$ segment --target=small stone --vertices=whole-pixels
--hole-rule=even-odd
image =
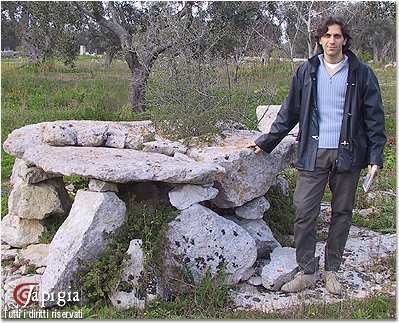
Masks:
[[[47,264],[47,259],[49,251],[49,245],[47,244],[34,244],[36,245],[31,245],[26,248],[27,249],[22,250],[19,256],[20,259],[28,261],[29,264],[38,267],[46,266]]]
[[[217,196],[219,191],[215,188],[208,186],[192,185],[189,184],[185,185],[180,185],[176,187],[169,192],[169,197],[171,204],[179,210],[183,210],[189,207],[194,204],[198,203],[202,201],[210,200]]]
[[[188,148],[184,145],[178,142],[174,142],[169,140],[163,140],[161,141],[157,141],[147,142],[143,144],[143,151],[147,152],[151,152],[163,154],[168,156],[172,156],[177,152],[181,153],[182,154],[186,153]]]
[[[58,124],[47,124],[43,127],[42,138],[43,142],[48,144],[52,146],[64,146],[75,145],[77,141],[77,134],[73,126],[67,123],[60,123]]]
[[[118,187],[116,183],[107,182],[91,178],[89,182],[89,189],[90,191],[101,192],[119,192]]]
[[[8,202],[9,213],[24,219],[34,219],[41,220],[53,214],[60,215],[66,214],[69,210],[71,203],[64,186],[63,180],[61,179],[51,179],[35,184],[30,184],[22,182],[17,185],[15,185],[10,195]]]
[[[141,121],[141,123],[137,122],[136,127],[132,128],[129,128],[127,134],[125,142],[125,148],[139,150],[143,148],[143,143],[155,140],[155,128],[151,121]]]
[[[15,260],[15,259],[18,254],[18,250],[16,249],[10,249],[6,250],[2,250],[1,253],[1,260],[4,261]]]
[[[287,247],[280,247],[274,249],[270,256],[271,260],[270,263],[263,267],[262,274],[262,285],[267,289],[273,289],[273,285],[276,280],[282,275],[287,274],[293,270],[297,267],[295,249]]]
[[[41,267],[36,269],[36,273],[42,275],[44,272],[46,268],[47,267]]]
[[[39,238],[45,229],[39,220],[31,219],[33,220],[24,219],[8,214],[2,219],[1,224],[1,240],[14,247],[20,248],[32,244],[39,242]]]
[[[75,193],[76,192],[76,188],[75,187],[72,183],[67,185],[66,184],[65,189],[69,192]]]
[[[283,176],[279,175],[276,176],[276,181],[274,185],[272,186],[275,186],[281,194],[287,197],[289,196],[289,186],[288,182]]]
[[[77,145],[81,146],[90,147],[103,146],[107,138],[108,125],[103,125],[99,126],[93,126],[92,128],[84,129],[80,129],[77,133]]]
[[[372,214],[375,213],[376,209],[373,207],[370,208],[357,210],[354,210],[354,214],[355,212],[358,213],[362,218],[366,218]]]
[[[263,196],[262,197],[256,198],[240,207],[234,209],[236,215],[241,218],[244,219],[251,219],[253,220],[258,219],[262,219],[265,212],[270,208],[270,204],[268,200]]]
[[[107,138],[105,144],[105,146],[109,147],[118,148],[124,148],[127,135],[127,130],[121,127],[113,126],[114,127],[110,127],[107,133]]]
[[[261,286],[262,284],[262,277],[260,276],[253,276],[249,278],[247,282],[249,283],[247,284],[250,284],[254,286]]]
[[[246,281],[252,276],[255,274],[255,268],[251,267],[249,268],[243,273],[240,281],[242,282]]]
[[[1,251],[8,250],[12,247],[11,246],[7,244],[2,243],[1,246]]]

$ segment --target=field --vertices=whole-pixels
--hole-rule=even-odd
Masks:
[[[74,69],[67,68],[57,62],[51,62],[39,68],[30,66],[20,59],[6,59],[1,62],[2,115],[1,142],[3,143],[11,131],[25,125],[46,121],[75,119],[116,120],[142,120],[155,117],[159,107],[151,104],[157,101],[156,91],[148,91],[148,112],[141,114],[132,112],[128,105],[127,94],[129,74],[124,62],[116,60],[109,71],[103,68],[100,59],[80,57]],[[160,318],[168,319],[189,318],[231,318],[254,319],[264,318],[299,319],[361,319],[370,318],[387,319],[395,317],[395,300],[383,295],[377,295],[367,300],[340,305],[329,305],[305,308],[295,312],[266,315],[261,313],[232,312],[224,296],[210,293],[214,282],[209,282],[210,286],[204,286],[202,290],[193,291],[193,298],[167,303],[160,303],[153,305],[145,312],[118,312],[104,304],[97,307],[84,309],[87,318]],[[255,108],[259,104],[280,104],[287,93],[292,72],[288,64],[276,63],[265,66],[253,65],[240,68],[238,83],[233,83],[230,97],[233,107],[245,103],[242,113],[242,122],[254,130],[256,126]],[[380,82],[385,110],[386,130],[388,142],[385,148],[385,163],[371,191],[387,191],[396,192],[396,123],[395,98],[396,80],[395,69],[385,69],[381,66],[372,66]],[[396,212],[395,197],[378,197],[372,201],[367,200],[359,184],[356,208],[374,207],[375,211],[366,217],[354,214],[354,223],[383,233],[396,233]],[[2,150],[1,163],[1,191],[2,203],[1,216],[7,215],[7,201],[10,189],[9,181],[14,159]],[[157,73],[153,73],[148,86],[154,88],[161,83]],[[284,173],[291,183],[295,182],[295,170],[289,169]],[[273,91],[272,95],[259,96],[259,92],[266,86]],[[225,74],[221,71],[217,71],[222,83],[226,82]],[[69,177],[66,181],[78,183],[79,179]],[[327,190],[323,200],[329,201],[331,197]]]

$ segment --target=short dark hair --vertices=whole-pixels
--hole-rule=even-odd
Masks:
[[[342,17],[332,16],[330,16],[321,21],[316,30],[316,34],[315,37],[318,47],[323,53],[323,49],[319,42],[322,36],[326,34],[328,30],[328,27],[332,25],[339,25],[344,38],[346,39],[346,43],[343,47],[343,52],[345,52],[349,49],[351,42],[352,37],[351,39],[349,28]]]

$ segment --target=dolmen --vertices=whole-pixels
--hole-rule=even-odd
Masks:
[[[8,203],[8,213],[2,220],[2,249],[15,256],[8,259],[18,261],[25,260],[37,269],[33,274],[19,273],[19,278],[7,271],[2,282],[5,303],[14,301],[11,296],[14,286],[29,278],[38,283],[41,293],[50,294],[70,290],[83,263],[98,261],[109,242],[103,236],[114,232],[125,223],[129,206],[120,197],[120,189],[128,187],[145,192],[163,191],[156,196],[167,196],[167,202],[177,210],[178,216],[168,224],[166,233],[168,244],[165,253],[165,268],[180,267],[188,268],[197,285],[208,271],[213,275],[223,268],[227,275],[224,284],[233,285],[255,278],[258,264],[270,262],[270,256],[276,248],[282,248],[269,227],[267,217],[270,206],[266,194],[273,185],[287,186],[280,174],[293,160],[296,148],[296,134],[288,135],[271,154],[255,155],[254,150],[246,147],[262,133],[256,131],[231,129],[225,131],[212,143],[188,144],[184,141],[170,141],[159,135],[151,121],[116,122],[106,121],[70,120],[33,124],[14,130],[2,145],[7,153],[16,157],[10,181],[12,185]],[[133,239],[127,251],[131,259],[123,264],[121,283],[127,281],[132,285],[138,285],[145,268],[141,239]],[[164,292],[160,284],[142,297],[134,291],[124,292],[115,287],[115,293],[109,298],[116,308],[142,307]],[[40,245],[40,238],[46,231],[45,220],[58,218],[65,219],[49,245]],[[65,187],[63,176],[78,176],[88,180],[88,187],[77,191],[72,199]],[[26,256],[27,251],[39,245],[34,255]],[[55,301],[47,300],[42,304],[48,307],[55,305]],[[38,252],[42,261],[32,261]],[[263,279],[270,285],[272,281]]]

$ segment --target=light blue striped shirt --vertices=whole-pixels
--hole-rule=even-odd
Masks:
[[[319,137],[318,148],[338,148],[340,134],[343,116],[345,99],[347,86],[347,79],[349,67],[348,57],[346,56],[335,74],[331,76],[326,69],[322,53],[319,57],[321,63],[318,70],[317,77],[317,105],[319,112]]]

